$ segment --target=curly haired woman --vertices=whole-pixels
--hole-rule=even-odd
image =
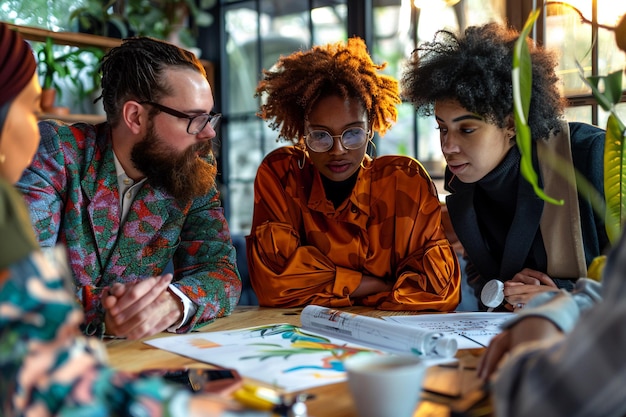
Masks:
[[[588,196],[577,194],[573,167],[603,194],[603,156],[605,131],[597,127],[581,123],[567,123],[563,118],[563,101],[558,88],[559,80],[555,71],[557,60],[551,52],[528,41],[532,64],[532,92],[528,122],[532,137],[533,165],[547,194],[566,202],[562,206],[546,203],[535,195],[532,186],[520,175],[520,154],[517,147],[513,108],[512,55],[519,32],[496,23],[470,27],[461,35],[439,30],[432,42],[423,43],[413,54],[402,79],[403,94],[422,115],[434,115],[439,126],[442,151],[447,162],[445,187],[451,193],[446,200],[453,227],[468,256],[468,281],[478,295],[489,280],[502,280],[507,309],[523,307],[536,293],[555,291],[559,288],[572,289],[576,280],[586,274],[587,266],[609,246],[603,219],[593,211]],[[556,153],[565,161],[569,171],[557,173],[549,159]]]
[[[366,152],[375,132],[383,135],[396,120],[399,97],[397,80],[379,73],[385,66],[373,64],[362,39],[352,38],[347,41],[315,47],[280,58],[274,70],[264,71],[264,78],[257,87],[257,94],[266,96],[258,114],[279,132],[279,137],[294,144],[279,148],[265,157],[256,175],[253,224],[247,240],[248,261],[252,283],[261,305],[278,307],[301,306],[311,304],[336,307],[363,305],[389,310],[454,310],[459,302],[460,273],[457,258],[444,233],[438,197],[430,177],[417,160],[403,156],[383,156],[372,158]]]

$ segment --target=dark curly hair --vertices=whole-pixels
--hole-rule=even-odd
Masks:
[[[147,37],[126,38],[121,45],[113,48],[104,56],[100,69],[102,76],[101,82],[103,103],[108,121],[112,126],[116,126],[121,117],[121,110],[124,103],[129,100],[146,101],[158,101],[162,97],[173,93],[163,78],[163,73],[166,69],[174,67],[193,69],[206,77],[206,71],[196,56],[192,53],[167,42]],[[150,110],[156,113],[158,109]]]
[[[314,47],[307,51],[301,51],[279,58],[274,70],[263,70],[264,77],[257,86],[255,97],[266,93],[266,102],[259,108],[258,116],[265,120],[273,120],[270,124],[271,129],[279,130],[279,137],[297,144],[301,141],[305,134],[304,125],[306,117],[318,99],[333,95],[338,95],[345,99],[351,98],[360,100],[367,112],[371,129],[384,135],[387,130],[397,119],[397,104],[401,103],[398,87],[398,81],[392,77],[378,73],[386,64],[377,65],[373,63],[363,40],[355,37],[349,39],[346,44],[341,42]]]
[[[424,42],[413,52],[406,66],[401,81],[403,98],[412,103],[419,115],[428,116],[433,115],[435,101],[452,99],[458,101],[462,107],[483,117],[489,122],[503,128],[508,116],[513,114],[512,66],[514,45],[520,34],[515,30],[497,23],[490,23],[485,25],[468,27],[461,37],[444,29],[437,32],[432,42]],[[551,130],[558,131],[565,103],[557,87],[559,80],[554,70],[558,61],[554,53],[534,44],[531,40],[527,38],[532,64],[532,91],[528,121],[533,139],[548,138]]]

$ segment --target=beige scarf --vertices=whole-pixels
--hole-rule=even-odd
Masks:
[[[540,222],[540,226],[548,261],[547,274],[551,277],[559,278],[572,277],[585,277],[587,272],[580,220],[579,208],[568,124],[563,122],[560,132],[548,140],[538,140],[538,156],[545,192],[549,196],[558,200],[565,200],[561,206],[546,202]]]

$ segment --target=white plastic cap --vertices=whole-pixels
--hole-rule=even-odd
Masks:
[[[457,344],[457,340],[449,337],[444,337],[437,340],[435,348],[435,353],[440,356],[447,357],[453,357],[456,355],[458,346]]]
[[[484,305],[490,308],[495,308],[501,305],[504,299],[504,284],[500,280],[494,279],[486,283],[481,292],[481,300]]]

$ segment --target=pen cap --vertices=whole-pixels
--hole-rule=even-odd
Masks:
[[[447,337],[444,337],[437,340],[434,350],[437,355],[445,357],[454,357],[457,352],[457,343],[456,339],[451,338]]]
[[[504,284],[500,280],[494,279],[486,283],[481,292],[481,300],[483,304],[487,307],[491,308],[495,308],[501,305],[504,299]]]

